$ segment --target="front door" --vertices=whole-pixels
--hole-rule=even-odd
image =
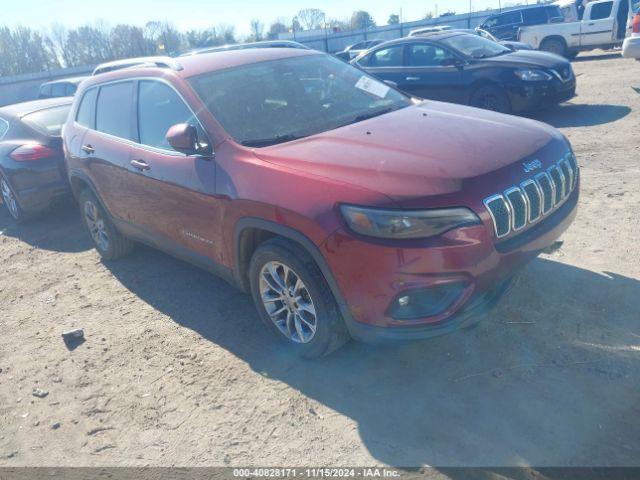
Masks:
[[[436,44],[426,43],[413,43],[407,46],[406,68],[404,70],[401,89],[411,95],[423,98],[441,101],[459,103],[464,102],[462,61],[451,52]]]
[[[174,151],[165,138],[168,129],[175,124],[188,123],[197,127],[200,142],[209,142],[195,115],[175,89],[164,82],[150,79],[137,81],[137,111],[138,141],[133,147],[129,166],[133,199],[132,208],[135,224],[143,229],[151,241],[163,248],[187,255],[194,252],[213,260],[220,262],[219,202],[215,194],[215,179],[216,165],[213,157],[191,156]]]

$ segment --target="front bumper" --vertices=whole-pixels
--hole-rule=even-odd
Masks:
[[[568,101],[576,96],[576,80],[574,75],[571,79],[565,82],[555,79],[550,82],[523,82],[509,86],[507,89],[507,93],[511,102],[513,112],[516,113],[545,108]]]
[[[635,36],[626,38],[623,44],[622,50],[622,54],[624,58],[630,58],[640,60],[640,35]]]
[[[577,213],[578,192],[577,188],[570,198],[550,216],[524,232],[498,244],[484,224],[456,229],[437,238],[421,241],[421,245],[397,247],[383,242],[364,241],[343,230],[334,233],[322,246],[322,253],[332,271],[342,297],[342,313],[353,338],[369,342],[381,340],[413,340],[442,335],[471,324],[496,303],[508,289],[512,278],[522,267],[555,241],[569,226]],[[388,307],[398,296],[408,292],[444,284],[462,283],[466,286],[457,299],[439,314],[430,317],[407,320],[398,320],[388,315]]]

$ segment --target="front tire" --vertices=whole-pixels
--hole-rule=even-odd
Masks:
[[[345,344],[350,338],[347,330],[332,293],[324,277],[318,267],[308,253],[298,245],[285,239],[275,238],[264,243],[254,253],[250,263],[249,274],[251,293],[262,320],[290,349],[303,358],[318,358],[329,354]]]
[[[79,199],[80,209],[83,222],[94,243],[95,248],[102,257],[107,260],[114,260],[125,256],[131,252],[134,246],[133,242],[118,232],[108,214],[104,209],[94,194],[87,189],[80,192]]]
[[[471,98],[470,104],[475,107],[507,114],[511,113],[512,107],[508,96],[500,89],[494,86],[483,86],[477,89],[473,94]]]

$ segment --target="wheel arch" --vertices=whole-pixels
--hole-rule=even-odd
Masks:
[[[295,243],[305,250],[312,258],[320,270],[330,289],[347,324],[350,324],[351,316],[341,292],[330,268],[316,244],[308,237],[294,228],[264,219],[252,217],[243,217],[236,222],[234,234],[234,275],[237,285],[245,291],[249,291],[248,269],[251,258],[256,249],[264,242],[275,237],[282,237]]]
[[[539,49],[542,50],[542,47],[545,42],[551,40],[555,40],[560,41],[563,45],[565,49],[565,51],[568,47],[569,49],[567,40],[561,35],[553,34],[554,35],[549,35],[543,38],[539,43]]]

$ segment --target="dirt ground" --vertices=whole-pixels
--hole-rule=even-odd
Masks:
[[[15,226],[3,209],[0,220],[0,465],[97,466],[111,465],[214,466],[337,466],[341,465],[444,466],[640,466],[640,97],[630,86],[640,84],[640,63],[603,53],[577,58],[578,97],[561,107],[534,116],[561,129],[571,139],[582,168],[582,194],[578,218],[564,236],[562,248],[529,264],[515,290],[476,328],[423,342],[376,347],[352,343],[328,358],[316,362],[301,361],[282,352],[279,344],[261,324],[249,298],[210,274],[149,248],[141,247],[129,258],[113,263],[101,262],[81,227],[77,209],[67,206],[28,226]],[[86,341],[70,352],[63,343],[60,332],[77,327],[85,329]],[[32,395],[35,388],[49,392],[43,399]]]

